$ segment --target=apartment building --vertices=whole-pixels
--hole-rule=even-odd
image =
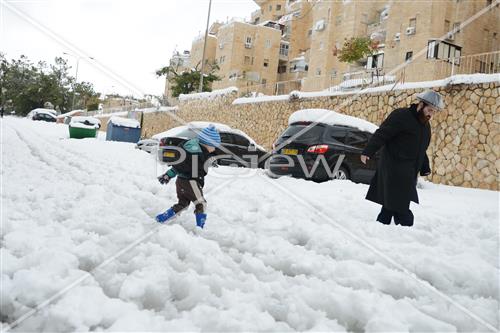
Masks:
[[[169,66],[178,73],[191,69],[191,58],[190,51],[186,50],[181,53],[177,51],[174,51],[172,56],[169,62]],[[169,78],[171,74],[166,76],[165,84],[164,97],[170,105],[173,101],[172,91],[171,87],[172,83],[169,82]],[[201,60],[201,55],[200,58]]]
[[[490,5],[491,1],[456,0],[442,1],[403,1],[369,2],[352,0],[354,1],[317,2],[312,10],[313,36],[311,43],[308,74],[303,83],[303,90],[316,90],[326,88],[361,74],[387,78],[393,77],[397,80],[402,78],[407,81],[417,81],[439,79],[452,74],[459,73],[467,64],[460,64],[458,57],[495,51],[499,51],[498,34],[500,27],[500,11],[496,5],[468,25],[467,20],[484,8]],[[366,36],[380,43],[374,55],[353,64],[341,63],[335,55],[346,40],[354,36]],[[499,66],[499,57],[489,59],[483,58],[473,60],[473,71],[482,72],[489,67]],[[462,23],[467,24],[463,29],[458,29]]]
[[[500,10],[498,5],[487,9],[492,4],[491,0],[378,1],[352,0],[325,1],[317,0],[254,0],[260,9],[251,13],[251,19],[247,22],[232,21],[225,24],[219,22],[210,31],[205,61],[215,61],[219,64],[222,81],[214,82],[213,89],[235,86],[269,94],[284,93],[298,89],[306,91],[322,90],[356,78],[372,78],[392,82],[396,80],[415,81],[439,79],[452,74],[494,71],[500,71],[500,54],[459,59],[464,56],[499,51]],[[350,37],[368,37],[379,44],[373,55],[354,63],[341,63],[338,58],[338,52]],[[203,46],[203,37],[194,40],[191,52],[192,62],[200,63]]]
[[[219,28],[217,36],[217,42],[216,59],[220,68],[219,75],[223,79],[213,83],[213,89],[218,89],[230,86],[235,86],[241,89],[261,85],[263,92],[272,93],[272,90],[267,91],[266,86],[272,88],[276,82],[277,78],[279,57],[279,52],[283,26],[273,22],[265,22],[258,25],[249,24],[244,22],[233,21]]]
[[[251,14],[251,18],[250,23],[256,25],[257,25],[263,22],[270,21],[275,21],[279,20],[282,16],[286,14],[286,8],[287,0],[254,0],[259,5],[260,9],[255,11]]]

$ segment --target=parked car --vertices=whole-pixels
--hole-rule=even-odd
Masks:
[[[221,138],[221,145],[224,149],[216,148],[215,155],[217,158],[217,164],[222,165],[229,165],[247,167],[258,167],[263,168],[265,164],[265,160],[259,161],[261,157],[266,156],[267,152],[264,148],[260,146],[250,137],[246,133],[223,124],[203,122],[192,122],[184,126],[177,127],[165,132],[154,135],[153,138],[159,140],[159,159],[168,164],[173,164],[180,158],[180,152],[176,148],[192,138],[196,138],[198,131],[212,123],[219,131]]]
[[[41,108],[37,108],[32,110],[25,116],[29,119],[33,119],[34,116],[39,113],[50,114],[54,116],[57,116],[57,111],[56,111],[52,109]]]
[[[334,179],[346,179],[362,183],[369,183],[375,172],[377,157],[368,161],[366,165],[360,162],[361,153],[377,126],[361,119],[344,115],[328,110],[311,109],[296,112],[290,118],[288,128],[283,132],[274,145],[273,154],[270,161],[270,174],[278,176],[287,175],[294,177],[313,180],[319,182]],[[333,171],[341,155],[345,155],[335,175]],[[309,125],[310,129],[306,130]]]
[[[55,122],[57,121],[57,117],[50,113],[46,112],[36,112],[32,117],[33,120],[38,121]]]
[[[137,149],[143,150],[149,153],[156,153],[158,149],[159,145],[159,141],[155,139],[144,139],[137,142],[137,143],[135,147]]]

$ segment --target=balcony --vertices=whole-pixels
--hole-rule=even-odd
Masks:
[[[386,22],[388,21],[380,21],[382,22],[378,22],[367,25],[367,36],[369,36],[371,40],[374,40],[379,42],[380,43],[385,43],[387,31],[386,28]]]

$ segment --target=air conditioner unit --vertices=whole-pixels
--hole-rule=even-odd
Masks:
[[[454,39],[454,34],[450,32],[447,33],[445,38],[448,40],[453,41]]]
[[[394,41],[400,41],[401,37],[401,34],[400,33],[396,33],[394,36]]]
[[[223,49],[224,47],[224,43],[220,43],[219,45],[219,49]]]
[[[314,29],[314,30],[319,31],[320,31],[324,30],[326,25],[324,20],[319,20],[321,21],[316,22]]]
[[[252,48],[252,43],[245,43],[245,48],[250,49]]]
[[[407,27],[406,31],[406,35],[414,35],[416,32],[416,28],[414,27]]]

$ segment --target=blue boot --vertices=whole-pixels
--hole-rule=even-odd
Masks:
[[[173,218],[176,214],[172,208],[170,208],[165,212],[156,216],[156,221],[159,223],[164,223],[169,220]]]
[[[196,222],[197,226],[203,229],[207,216],[206,214],[202,213],[197,213],[195,214],[196,218]]]

